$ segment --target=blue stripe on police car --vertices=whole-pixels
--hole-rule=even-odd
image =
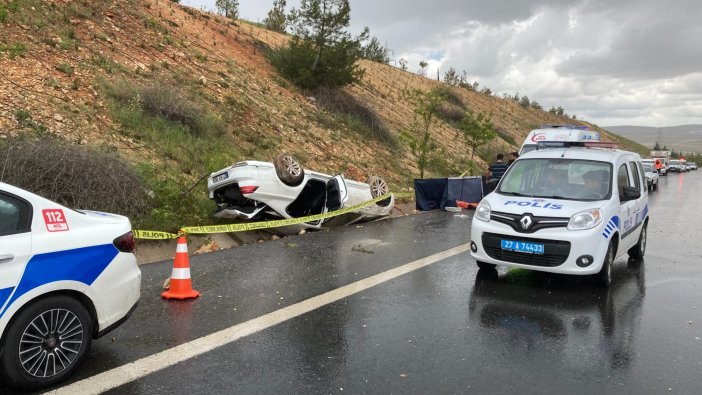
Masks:
[[[111,244],[101,245],[34,255],[28,263],[20,281],[12,294],[12,287],[0,290],[0,302],[4,301],[3,293],[10,289],[11,296],[5,307],[0,312],[0,318],[4,315],[10,305],[21,296],[38,287],[57,281],[77,281],[90,286],[117,255],[119,251]]]

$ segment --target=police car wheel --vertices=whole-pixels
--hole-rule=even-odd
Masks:
[[[612,263],[614,259],[614,248],[611,242],[610,242],[601,270],[593,276],[594,284],[601,287],[607,287],[611,284],[612,280]]]
[[[17,315],[8,328],[3,354],[0,358],[2,376],[6,383],[14,387],[26,390],[36,390],[47,387],[62,381],[71,375],[84,358],[91,343],[93,332],[93,323],[90,315],[83,305],[75,299],[65,296],[52,296],[32,303]]]
[[[642,259],[645,253],[647,240],[647,223],[644,223],[637,244],[632,247],[632,248],[627,251],[630,257],[637,260]]]
[[[496,265],[480,261],[476,261],[477,265],[478,266],[480,270],[494,270],[496,269]]]

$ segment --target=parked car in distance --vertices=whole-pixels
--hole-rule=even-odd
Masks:
[[[647,183],[648,191],[657,190],[659,179],[659,175],[653,165],[648,163],[644,163],[643,166],[645,172]]]
[[[674,159],[669,161],[669,171],[671,172],[675,172],[679,173],[684,171],[684,166],[681,162],[680,160],[674,160]]]
[[[11,386],[27,391],[35,391],[58,383],[69,377],[86,357],[92,340],[104,335],[124,322],[135,308],[140,295],[141,275],[134,254],[134,242],[129,219],[123,216],[98,212],[73,210],[22,189],[0,182],[0,379]]]
[[[381,177],[373,176],[364,183],[345,179],[342,175],[333,176],[304,169],[294,157],[288,154],[281,154],[272,162],[250,161],[240,162],[211,174],[208,180],[209,197],[219,206],[214,217],[236,219],[257,220],[304,217],[333,211],[359,204],[389,193],[388,185]],[[394,205],[394,196],[388,198],[350,213],[324,220],[279,228],[282,233],[292,233],[300,230],[343,225],[376,219],[389,215]]]
[[[690,170],[697,170],[697,166],[695,162],[688,162],[687,165]]]

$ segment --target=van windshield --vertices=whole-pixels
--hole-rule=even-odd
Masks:
[[[519,160],[513,164],[503,178],[498,188],[497,192],[501,194],[534,197],[574,200],[599,200],[608,199],[611,195],[612,167],[610,163],[595,161],[558,158],[550,159],[525,159]]]

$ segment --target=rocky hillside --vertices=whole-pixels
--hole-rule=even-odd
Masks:
[[[268,50],[283,45],[289,38],[243,21],[234,22],[169,1],[103,0],[14,0],[0,4],[0,132],[5,137],[28,131],[54,134],[76,144],[93,146],[118,152],[143,173],[150,167],[150,183],[176,181],[181,191],[205,174],[242,159],[270,160],[284,150],[297,155],[306,167],[325,172],[345,172],[348,177],[362,180],[377,173],[397,187],[409,186],[418,173],[412,154],[397,136],[413,121],[413,109],[402,94],[408,88],[449,90],[457,106],[479,112],[491,112],[500,137],[482,154],[486,160],[495,153],[515,150],[531,128],[543,124],[583,123],[531,108],[523,108],[515,101],[457,88],[382,64],[362,61],[367,74],[359,84],[345,88],[346,98],[362,105],[379,119],[392,141],[373,138],[356,124],[354,118],[324,110],[318,99],[293,87],[275,73],[266,56]],[[449,123],[441,121],[432,131],[441,159],[430,165],[429,176],[453,176],[465,170],[470,151]],[[620,140],[631,149],[647,151],[642,147],[602,131],[608,138]]]

